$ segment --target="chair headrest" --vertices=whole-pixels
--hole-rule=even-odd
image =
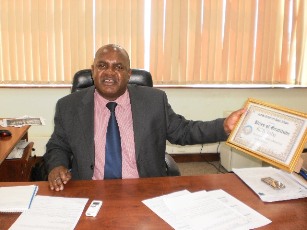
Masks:
[[[79,90],[92,86],[94,83],[92,78],[92,74],[91,69],[85,69],[79,71],[74,75],[73,80],[71,92],[79,91]],[[132,69],[132,73],[130,79],[128,83],[131,84],[135,84],[143,86],[153,87],[153,83],[151,74],[147,71],[142,69]]]
[[[144,86],[153,87],[153,82],[152,78],[151,73],[145,70],[141,69],[132,69],[132,73],[128,83],[131,84],[141,85]]]
[[[76,73],[75,74],[73,78],[72,88],[71,91],[72,93],[91,86],[94,84],[92,77],[91,69],[83,69],[85,70],[81,70]]]

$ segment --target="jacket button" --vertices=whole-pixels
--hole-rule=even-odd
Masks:
[[[94,165],[92,165],[89,167],[93,170],[94,169]]]

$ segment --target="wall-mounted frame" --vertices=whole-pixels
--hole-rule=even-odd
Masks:
[[[259,159],[284,170],[291,172],[293,171],[300,157],[307,139],[307,114],[295,111],[289,109],[250,98],[245,103],[246,112],[243,114],[226,142],[230,146],[249,154]]]

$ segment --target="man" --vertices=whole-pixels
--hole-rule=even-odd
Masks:
[[[92,74],[94,81],[94,86],[66,96],[58,101],[54,118],[55,126],[53,134],[46,146],[47,151],[44,157],[48,174],[48,179],[51,189],[56,191],[63,190],[65,185],[71,178],[80,180],[99,179],[105,179],[106,143],[108,121],[111,113],[106,106],[108,102],[116,102],[115,115],[119,126],[122,162],[120,178],[132,178],[162,176],[166,176],[165,163],[166,140],[173,144],[186,145],[224,141],[244,111],[244,109],[238,110],[225,119],[218,119],[206,122],[198,121],[189,121],[174,112],[168,102],[166,94],[159,89],[128,84],[131,73],[129,56],[125,50],[117,45],[109,44],[100,48],[96,53],[92,67]]]

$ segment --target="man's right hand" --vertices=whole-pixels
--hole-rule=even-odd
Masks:
[[[71,178],[71,174],[69,170],[63,166],[58,166],[51,170],[48,176],[49,185],[51,190],[59,191],[64,189],[64,184],[68,184],[67,183]]]

